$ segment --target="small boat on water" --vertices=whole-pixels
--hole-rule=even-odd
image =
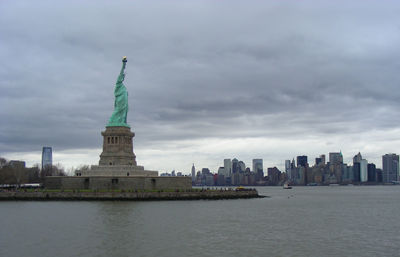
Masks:
[[[287,183],[284,183],[283,189],[292,189],[292,187],[288,184],[290,183],[285,182]]]

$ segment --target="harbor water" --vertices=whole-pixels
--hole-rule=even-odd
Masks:
[[[400,256],[400,186],[327,186],[325,187],[295,187],[286,191],[280,187],[258,187],[259,193],[271,197],[259,199],[132,202],[122,201],[45,201],[41,202],[19,201],[0,201],[0,256]]]

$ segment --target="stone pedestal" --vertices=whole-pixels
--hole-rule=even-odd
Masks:
[[[93,165],[87,170],[79,170],[74,173],[78,176],[158,176],[158,172],[157,171],[153,171],[145,170],[143,166],[121,165]]]
[[[136,162],[136,157],[133,151],[133,138],[135,134],[131,132],[129,127],[118,126],[109,126],[101,133],[103,137],[103,150],[100,156],[99,165],[92,165],[88,170],[78,170],[74,172],[76,176],[127,176],[158,176],[158,171],[153,171],[145,170],[143,166],[138,166]]]
[[[106,127],[105,131],[101,133],[103,137],[103,151],[100,156],[99,166],[103,166],[124,165],[135,166],[137,165],[136,161],[136,157],[133,151],[133,138],[135,134],[131,132],[129,127],[124,127]]]

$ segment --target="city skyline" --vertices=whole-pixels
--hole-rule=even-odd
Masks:
[[[42,146],[51,146],[53,150],[53,163],[59,163],[67,168],[98,163],[102,139],[99,131],[103,130],[111,113],[113,101],[111,97],[121,56],[127,55],[130,61],[125,84],[129,93],[128,123],[136,134],[134,148],[138,161],[150,169],[170,172],[174,170],[189,174],[193,163],[199,168],[208,167],[215,172],[223,159],[236,157],[250,167],[252,158],[262,158],[264,169],[275,166],[284,171],[285,160],[307,155],[310,161],[322,154],[342,151],[345,163],[350,163],[355,154],[361,152],[364,158],[380,167],[382,155],[400,152],[400,93],[397,89],[400,82],[398,59],[400,3],[393,1],[382,3],[371,1],[338,2],[322,1],[308,1],[284,3],[280,1],[260,2],[250,4],[239,1],[203,2],[190,2],[182,5],[181,1],[133,3],[128,2],[101,4],[80,3],[79,8],[67,1],[54,3],[22,1],[15,2],[7,1],[0,4],[0,31],[4,36],[0,48],[1,78],[0,115],[0,156],[10,159],[26,160],[28,166],[40,163]]]

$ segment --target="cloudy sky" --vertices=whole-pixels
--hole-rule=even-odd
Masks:
[[[312,165],[318,155],[342,151],[346,163],[360,151],[365,158],[381,167],[381,155],[391,152],[400,153],[400,1],[392,1],[182,1],[9,1],[0,1],[0,156],[10,159],[26,160],[28,166],[41,162],[41,147],[53,146],[53,161],[69,168],[85,164],[97,164],[102,145],[101,134],[113,110],[113,90],[121,65],[121,56],[128,56],[125,84],[129,92],[129,105],[128,122],[136,134],[134,148],[138,163],[149,169],[164,171],[178,170],[188,174],[193,162],[198,170],[206,166],[215,172],[225,158],[238,158],[250,166],[252,158],[264,158],[264,167],[284,168],[284,160],[305,154]]]

